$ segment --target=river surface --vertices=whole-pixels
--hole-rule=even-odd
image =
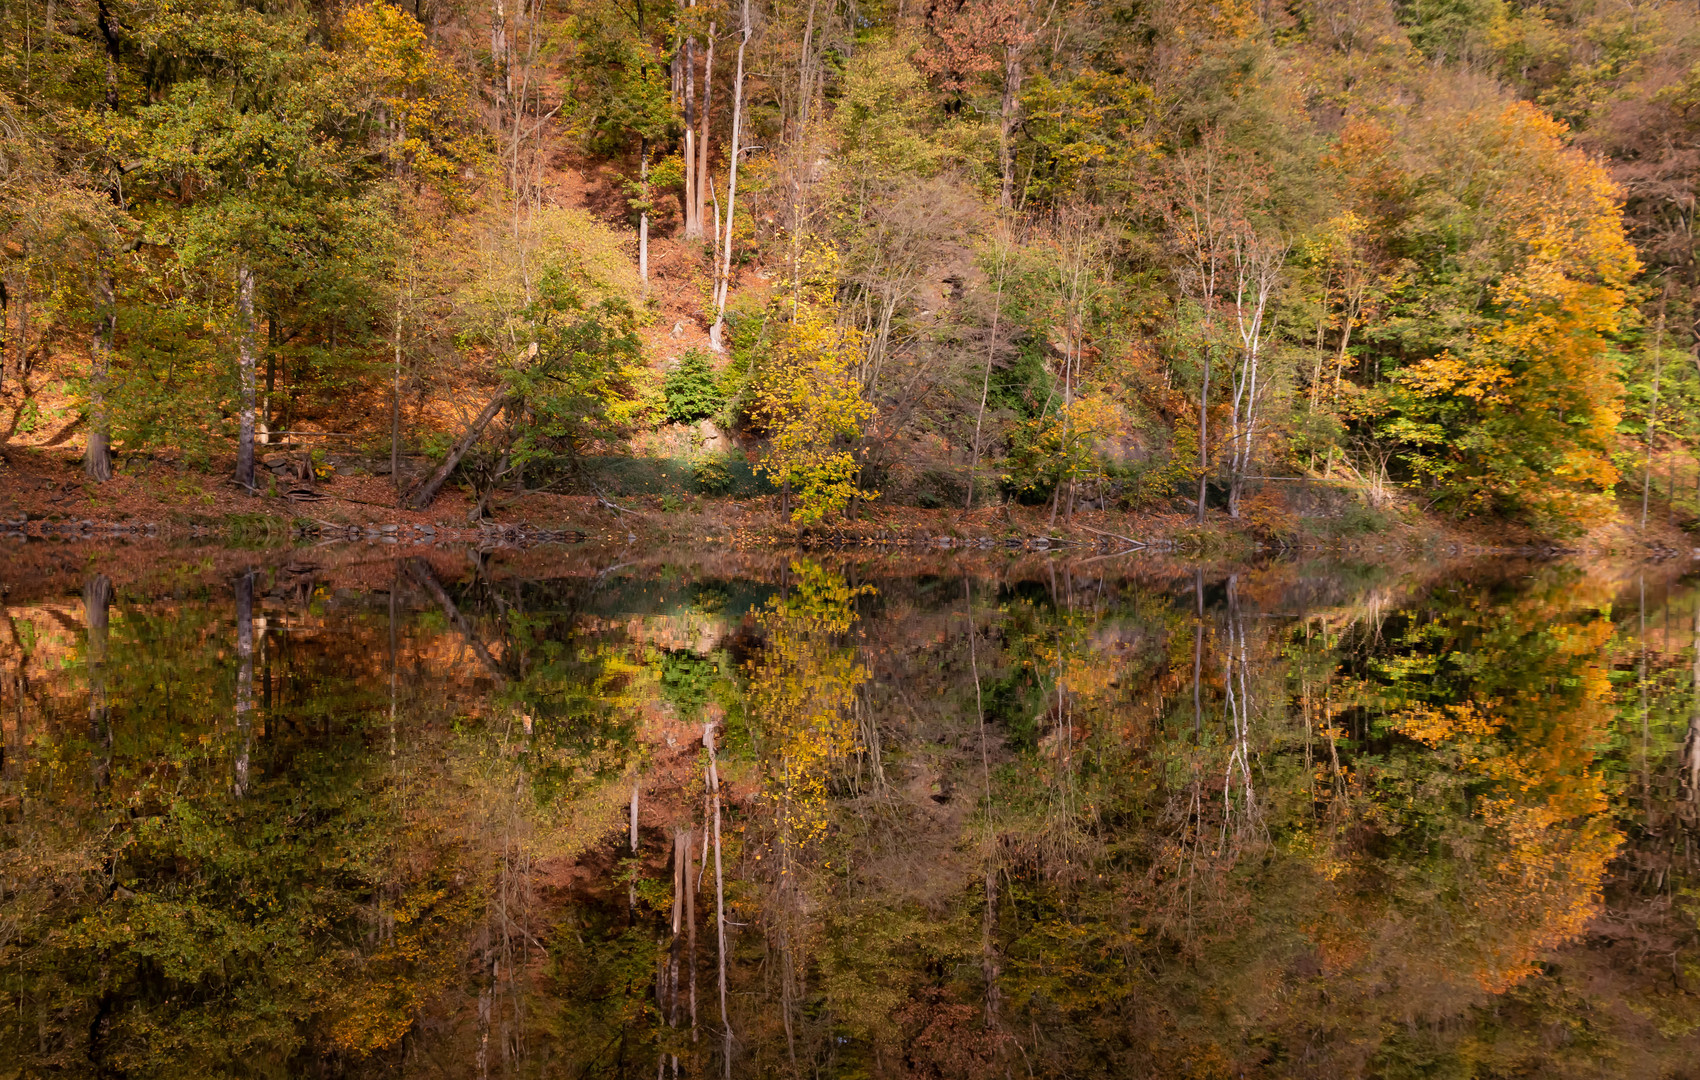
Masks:
[[[30,544],[0,548],[0,1077],[1649,1077],[1700,1077],[1700,589],[1684,565],[1271,563],[1239,570],[1106,558],[551,549],[496,553],[351,545],[280,553]]]

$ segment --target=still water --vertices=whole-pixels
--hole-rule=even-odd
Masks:
[[[0,551],[0,777],[0,1077],[1700,1077],[1700,594],[1684,566],[1511,563],[1400,566],[1285,563],[1230,569],[1127,560],[560,549],[502,553],[338,546],[286,554],[16,545]]]

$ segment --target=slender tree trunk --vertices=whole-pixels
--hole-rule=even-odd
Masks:
[[[715,41],[718,26],[712,20],[708,27],[704,68],[700,131],[697,142],[698,160],[694,192],[696,201],[695,214],[698,224],[697,238],[701,238],[703,228],[706,222],[707,193],[710,186],[710,133]]]
[[[277,364],[277,354],[281,341],[277,316],[275,310],[267,318],[267,345],[265,362],[264,391],[259,405],[258,440],[260,445],[269,445],[272,433],[273,397],[276,386]]]
[[[444,460],[421,487],[417,489],[407,501],[410,509],[419,510],[429,505],[467,452],[498,413],[513,400],[507,392],[501,392],[494,397],[471,423]]]
[[[1212,348],[1207,345],[1204,351],[1203,385],[1201,390],[1199,416],[1199,466],[1200,472],[1197,502],[1197,523],[1202,526],[1205,521],[1208,468],[1207,433],[1207,417],[1211,370],[1213,365]]]
[[[235,793],[239,798],[246,794],[249,786],[251,727],[253,708],[253,657],[254,649],[252,615],[254,572],[248,571],[236,580],[236,646],[238,665],[235,710],[237,733],[240,745],[234,767],[233,781]]]
[[[91,342],[90,401],[84,464],[86,477],[98,483],[111,479],[110,428],[106,398],[116,323],[115,293],[110,260],[104,250],[100,254],[96,286],[98,306],[97,325]],[[109,4],[103,0],[97,4],[97,21],[105,44],[106,60],[106,85],[104,114],[109,120],[118,107],[118,62],[120,43],[119,33]],[[108,189],[112,203],[122,210],[121,189],[115,184]]]
[[[696,145],[695,38],[689,35],[683,45],[683,102],[684,106],[682,155],[684,176],[684,213],[683,236],[685,240],[700,240],[703,235],[697,192],[698,187]]]
[[[97,319],[91,340],[89,384],[89,411],[84,466],[85,475],[96,483],[111,480],[110,426],[107,399],[112,349],[116,325],[115,291],[109,263],[103,254],[96,279]]]
[[[649,226],[647,173],[649,152],[647,137],[640,142],[640,195],[643,207],[640,211],[639,236],[639,273],[645,297],[648,293],[649,273]]]
[[[715,297],[716,317],[710,331],[710,346],[716,352],[724,350],[722,341],[725,309],[729,284],[735,214],[735,202],[738,167],[740,154],[741,116],[744,93],[744,65],[746,49],[752,33],[749,0],[743,0],[741,29],[734,84],[734,109],[730,141],[728,189],[724,239],[721,247],[722,259]]]
[[[1653,347],[1655,370],[1646,428],[1644,473],[1640,527],[1644,530],[1647,522],[1650,491],[1650,477],[1656,421],[1662,375],[1662,342],[1665,326],[1665,313],[1670,287],[1668,280],[1661,300]]]
[[[504,0],[493,0],[491,27],[491,57],[494,68],[495,112],[498,119],[497,142],[501,142],[500,124],[505,117],[511,86],[511,67],[507,42],[507,22]]]
[[[403,311],[401,302],[398,296],[393,335],[393,372],[391,428],[390,468],[393,485],[399,499],[401,492],[401,481],[399,469],[399,445],[401,410],[402,376],[402,352],[401,335]]]
[[[254,471],[255,467],[256,369],[254,301],[254,277],[252,269],[244,262],[237,271],[237,310],[238,356],[240,387],[240,419],[236,482],[251,492],[255,489]]]
[[[1012,209],[1015,168],[1013,137],[1023,73],[1020,49],[1012,45],[1006,54],[1004,87],[1000,108],[999,154],[1001,178],[999,202],[1000,208],[1006,211]]]
[[[29,376],[29,270],[25,269],[17,271],[17,288],[14,293],[17,300],[17,347],[13,350],[17,361],[12,368],[12,374],[19,384],[19,389],[26,389],[26,380]]]
[[[0,274],[0,397],[4,394],[6,378],[9,366],[9,355],[12,338],[10,331],[10,274]]]
[[[989,381],[994,361],[1001,316],[1001,299],[1005,281],[1005,260],[1008,248],[1000,236],[997,270],[997,284],[994,299],[994,309],[983,376],[982,394],[978,405],[971,460],[970,474],[964,512],[971,512],[976,488],[984,416],[989,394]]]

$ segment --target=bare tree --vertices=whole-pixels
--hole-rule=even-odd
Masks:
[[[1269,242],[1248,229],[1236,233],[1232,238],[1233,310],[1240,343],[1240,360],[1233,375],[1231,404],[1229,516],[1239,518],[1246,479],[1250,474],[1261,407],[1269,389],[1263,358],[1270,332],[1270,308],[1288,248],[1284,243]]]
[[[714,294],[716,315],[710,330],[710,345],[713,350],[722,352],[724,316],[731,271],[732,245],[735,217],[735,206],[745,80],[745,54],[753,31],[749,0],[743,0],[740,35],[734,83],[734,105],[729,154],[727,201],[723,240],[721,244],[721,263],[717,273]]]

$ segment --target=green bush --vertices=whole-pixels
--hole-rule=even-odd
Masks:
[[[711,495],[722,495],[730,490],[733,482],[725,461],[717,457],[705,457],[695,462],[692,467],[694,482],[699,491]]]
[[[668,419],[673,422],[690,423],[712,416],[720,407],[723,401],[718,379],[706,354],[697,348],[685,353],[677,367],[666,376],[663,387]]]

